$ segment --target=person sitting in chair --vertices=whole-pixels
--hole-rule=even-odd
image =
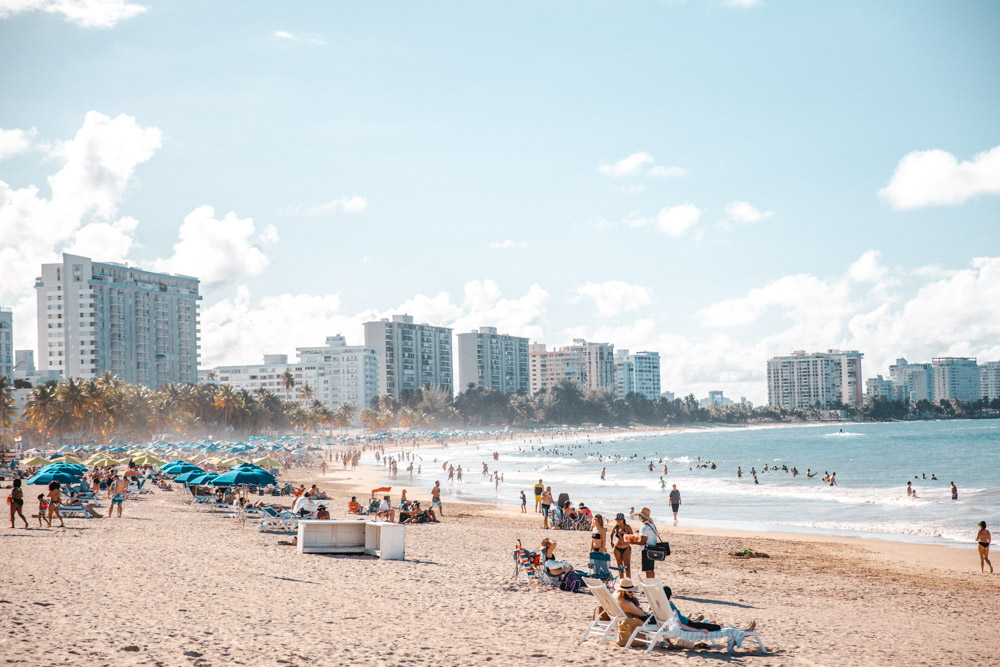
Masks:
[[[541,541],[542,551],[542,563],[545,570],[550,576],[557,577],[563,575],[573,570],[573,566],[568,561],[560,561],[555,558],[555,550],[557,543],[546,538]]]
[[[321,520],[330,520],[330,514],[325,505],[321,505],[317,508],[316,519]]]
[[[621,579],[618,585],[617,601],[623,612],[630,618],[645,619],[647,615],[642,609],[635,594],[635,586],[629,577]]]
[[[394,522],[395,516],[395,511],[392,507],[391,503],[390,496],[386,495],[378,508],[377,518],[385,520],[391,523]]]
[[[360,505],[357,501],[355,496],[352,496],[351,500],[348,504],[348,512],[352,514],[361,514],[361,509]]]

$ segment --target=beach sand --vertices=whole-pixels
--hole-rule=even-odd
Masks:
[[[754,618],[770,652],[760,656],[751,638],[730,658],[721,649],[657,650],[652,654],[578,640],[595,607],[595,598],[521,583],[514,576],[513,548],[517,537],[534,550],[544,536],[557,540],[559,556],[586,570],[588,533],[541,530],[541,515],[521,515],[518,508],[449,502],[441,524],[406,527],[406,561],[299,554],[287,534],[269,533],[182,503],[178,493],[161,492],[125,504],[123,519],[68,519],[66,529],[0,529],[6,566],[0,578],[0,656],[7,665],[330,665],[609,664],[694,664],[718,660],[747,665],[930,665],[996,664],[1000,649],[1000,575],[981,576],[975,550],[866,540],[692,530],[671,527],[661,509],[661,535],[670,541],[673,554],[657,566],[658,577],[674,589],[676,604],[683,612],[741,625]],[[381,479],[380,469],[332,470],[321,478],[318,469],[296,469],[284,477],[327,490],[334,518],[344,518],[349,495],[365,496]],[[738,560],[729,554],[748,548],[771,555],[769,559]],[[412,486],[408,497],[428,501],[429,497]],[[393,499],[406,484],[402,477],[393,486]]]

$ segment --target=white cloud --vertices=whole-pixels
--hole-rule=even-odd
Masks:
[[[125,216],[113,222],[95,222],[84,226],[75,235],[69,246],[64,250],[68,253],[97,258],[101,261],[111,261],[120,262],[124,261],[135,244],[134,234],[139,222],[134,218]]]
[[[740,9],[748,9],[759,6],[763,4],[762,0],[725,0],[724,4],[727,6]]]
[[[216,219],[213,207],[206,205],[197,208],[186,216],[180,228],[178,241],[174,246],[174,253],[170,258],[154,260],[153,267],[155,271],[176,273],[198,277],[204,288],[211,289],[245,275],[259,275],[270,263],[270,258],[253,242],[254,224],[251,218],[239,219],[232,211],[220,220]],[[276,230],[265,229],[264,235],[276,238]]]
[[[331,215],[339,212],[350,213],[361,213],[367,209],[367,198],[363,196],[357,196],[343,197],[323,203],[308,205],[301,204],[281,209],[278,213],[288,216],[302,215],[309,216],[320,216]]]
[[[313,36],[297,34],[279,30],[273,33],[273,37],[278,39],[304,42],[316,45],[326,45],[327,43],[324,39]]]
[[[594,302],[600,314],[605,317],[614,316],[626,311],[637,309],[650,304],[652,300],[651,291],[645,287],[616,280],[612,280],[601,283],[588,282],[577,288],[575,302],[583,298],[589,298]]]
[[[602,163],[599,167],[599,171],[606,175],[617,178],[644,174],[655,177],[672,178],[687,175],[688,170],[680,167],[656,165],[653,156],[647,152],[641,151],[632,154],[612,164]]]
[[[542,336],[541,320],[547,306],[549,294],[538,285],[532,285],[522,297],[510,299],[503,298],[499,288],[493,280],[466,282],[463,302],[457,304],[446,291],[433,296],[416,295],[402,302],[398,307],[384,311],[371,309],[353,314],[342,313],[339,295],[284,294],[274,297],[262,297],[255,305],[246,286],[238,287],[235,297],[223,299],[203,311],[202,330],[213,333],[204,337],[202,367],[210,367],[230,363],[249,363],[260,358],[263,352],[292,353],[295,346],[321,343],[328,334],[343,333],[350,343],[361,344],[364,322],[403,313],[412,315],[415,321],[451,327],[458,333],[474,330],[481,326],[495,326],[502,332],[534,338]],[[297,323],[293,329],[287,326],[290,321]]]
[[[120,21],[145,12],[147,7],[124,0],[0,0],[0,20],[22,12],[41,11],[62,16],[61,17],[84,28],[111,28]]]
[[[648,165],[654,163],[654,159],[648,152],[636,152],[612,164],[606,164],[602,163],[599,167],[599,171],[606,175],[614,177],[621,177],[641,173],[644,168]]]
[[[668,167],[660,165],[656,165],[649,170],[649,175],[664,178],[673,178],[685,176],[690,172],[687,169],[676,166],[672,166]]]
[[[729,204],[725,207],[726,219],[720,222],[719,226],[727,229],[737,225],[752,224],[768,218],[773,215],[773,211],[759,211],[748,202],[744,201],[737,201]]]
[[[930,206],[959,205],[973,197],[984,194],[1000,194],[1000,145],[974,156],[971,160],[959,162],[953,154],[942,150],[913,151],[900,160],[890,181],[878,194],[896,209],[907,210]]]
[[[521,241],[515,241],[509,239],[502,241],[497,241],[491,242],[489,247],[492,249],[510,249],[526,247],[529,243]]]
[[[34,127],[28,130],[15,129],[9,130],[0,129],[0,160],[4,160],[28,151],[32,146],[32,141],[37,132]]]
[[[660,210],[656,220],[657,228],[662,232],[672,237],[676,238],[681,236],[698,222],[702,211],[692,204],[688,203],[670,207],[666,207]]]
[[[647,185],[640,183],[632,184],[622,187],[621,190],[624,194],[637,194],[641,193],[646,190]]]

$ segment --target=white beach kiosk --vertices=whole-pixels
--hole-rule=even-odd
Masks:
[[[385,522],[370,522],[362,520],[301,520],[298,524],[298,535],[297,544],[299,553],[352,554],[363,554],[377,556],[383,560],[405,560],[405,529],[403,525]]]

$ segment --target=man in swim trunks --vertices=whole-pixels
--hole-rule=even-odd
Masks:
[[[120,478],[115,477],[110,487],[113,494],[111,500],[108,517],[110,518],[116,505],[117,507],[117,518],[121,517],[123,504],[125,493],[128,487],[128,482],[124,477]]]
[[[443,508],[440,496],[440,481],[436,481],[435,485],[432,489],[431,494],[432,495],[431,510],[433,510],[435,506],[438,508],[438,514],[443,517]]]
[[[676,484],[674,484],[669,495],[669,500],[673,514],[675,527],[677,524],[677,515],[681,501],[680,494],[678,490]]]

